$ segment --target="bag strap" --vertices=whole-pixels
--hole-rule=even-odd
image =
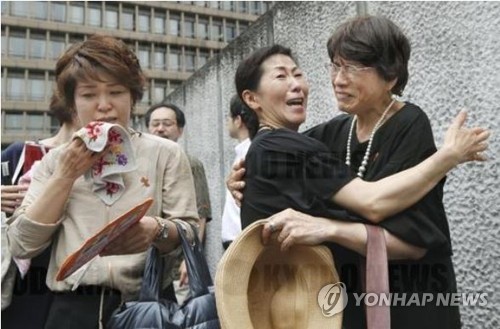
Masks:
[[[163,270],[163,260],[160,256],[159,250],[155,246],[151,246],[148,251],[141,287],[139,298],[139,301],[159,301],[161,286]]]
[[[192,297],[197,297],[209,293],[209,287],[213,285],[208,265],[203,252],[202,246],[196,233],[194,235],[192,244],[187,237],[182,225],[175,222],[183,251],[189,279],[189,284]],[[155,246],[151,246],[148,251],[139,298],[140,301],[159,301],[164,263],[159,251]]]
[[[383,230],[379,227],[371,225],[365,225],[367,232],[366,270],[366,293],[375,293],[379,295],[379,302],[381,293],[389,297],[388,263],[386,247],[386,243]],[[382,305],[366,306],[367,329],[385,329],[390,328],[390,305],[380,304]]]
[[[176,223],[179,236],[180,237],[184,255],[184,259],[186,264],[189,281],[190,290],[192,298],[207,294],[209,293],[209,287],[213,285],[213,283],[207,262],[203,252],[203,248],[198,238],[197,234],[192,234],[194,235],[192,244],[187,238],[183,227]],[[192,231],[196,233],[196,230]]]

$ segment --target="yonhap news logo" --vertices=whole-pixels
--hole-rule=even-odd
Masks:
[[[322,313],[325,317],[331,317],[343,311],[347,304],[347,296],[345,284],[341,282],[337,282],[337,283],[324,286],[320,291],[318,295],[318,304],[321,309]]]
[[[368,307],[379,306],[421,307],[430,304],[437,306],[476,306],[483,307],[488,305],[488,294],[483,292],[473,292],[463,293],[456,292],[452,293],[356,293],[352,293],[353,301],[357,307],[364,305]],[[348,303],[348,297],[345,284],[342,282],[336,282],[338,283],[325,285],[319,292],[317,298],[319,307],[325,317],[331,317],[343,311]]]

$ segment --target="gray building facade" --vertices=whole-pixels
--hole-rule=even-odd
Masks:
[[[192,74],[197,69],[201,67],[251,24],[273,4],[267,1],[78,1],[1,1],[1,76],[2,80],[1,99],[1,123],[2,146],[17,141],[42,139],[50,136],[58,127],[58,123],[47,115],[54,78],[53,73],[57,59],[71,44],[83,40],[93,33],[108,34],[123,40],[134,49],[149,80],[149,85],[141,103],[136,106],[134,125],[143,129],[141,117],[149,105],[162,100]]]

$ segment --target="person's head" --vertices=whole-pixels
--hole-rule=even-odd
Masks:
[[[230,108],[229,115],[227,123],[227,127],[229,131],[230,137],[237,139],[243,139],[247,137],[253,139],[258,129],[259,122],[255,112],[246,106],[238,95],[234,95],[231,99],[230,104]]]
[[[290,49],[279,45],[274,45],[269,47],[264,47],[257,50],[239,64],[235,77],[235,82],[238,95],[258,116],[260,124],[267,125],[277,128],[285,127],[296,131],[306,118],[306,110],[309,87],[302,72],[292,54]]]
[[[186,122],[184,113],[180,108],[173,104],[165,103],[160,103],[154,105],[149,108],[144,117],[146,126],[147,126],[149,133],[177,142],[181,136]]]
[[[66,110],[76,113],[82,125],[85,125],[91,121],[103,121],[120,124],[124,127],[128,126],[133,107],[142,98],[146,82],[146,78],[143,73],[136,55],[125,43],[112,37],[100,35],[93,35],[86,40],[73,45],[58,59],[56,66],[56,92]]]
[[[327,43],[328,52],[331,63],[331,74],[332,84],[341,110],[357,113],[365,108],[381,102],[387,104],[393,94],[401,95],[408,80],[408,64],[411,48],[408,39],[396,25],[387,18],[375,16],[365,16],[352,19],[340,25],[329,39]]]

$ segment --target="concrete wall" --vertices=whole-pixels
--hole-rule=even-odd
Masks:
[[[465,328],[500,328],[500,298],[497,291],[500,286],[500,255],[498,239],[500,235],[500,193],[498,152],[500,148],[500,141],[498,137],[500,105],[499,89],[500,83],[500,2],[278,2],[275,7],[232,43],[167,99],[186,110],[187,122],[183,143],[187,151],[203,160],[209,181],[214,220],[208,225],[207,254],[213,275],[221,254],[220,237],[220,221],[224,199],[224,182],[234,155],[234,142],[228,137],[225,122],[230,97],[235,90],[233,79],[238,62],[253,49],[266,44],[280,43],[293,49],[301,66],[306,73],[311,87],[307,120],[303,128],[311,127],[338,114],[328,74],[323,65],[327,61],[326,40],[338,24],[353,16],[365,13],[384,15],[396,22],[406,33],[412,44],[412,56],[410,60],[410,78],[403,99],[414,102],[422,107],[430,117],[438,146],[449,122],[459,109],[465,106],[469,109],[469,122],[474,125],[487,126],[493,131],[488,154],[491,160],[483,164],[468,164],[460,166],[449,174],[445,194],[445,203],[451,228],[457,279],[460,292],[487,292],[488,306],[462,306],[461,311]]]

